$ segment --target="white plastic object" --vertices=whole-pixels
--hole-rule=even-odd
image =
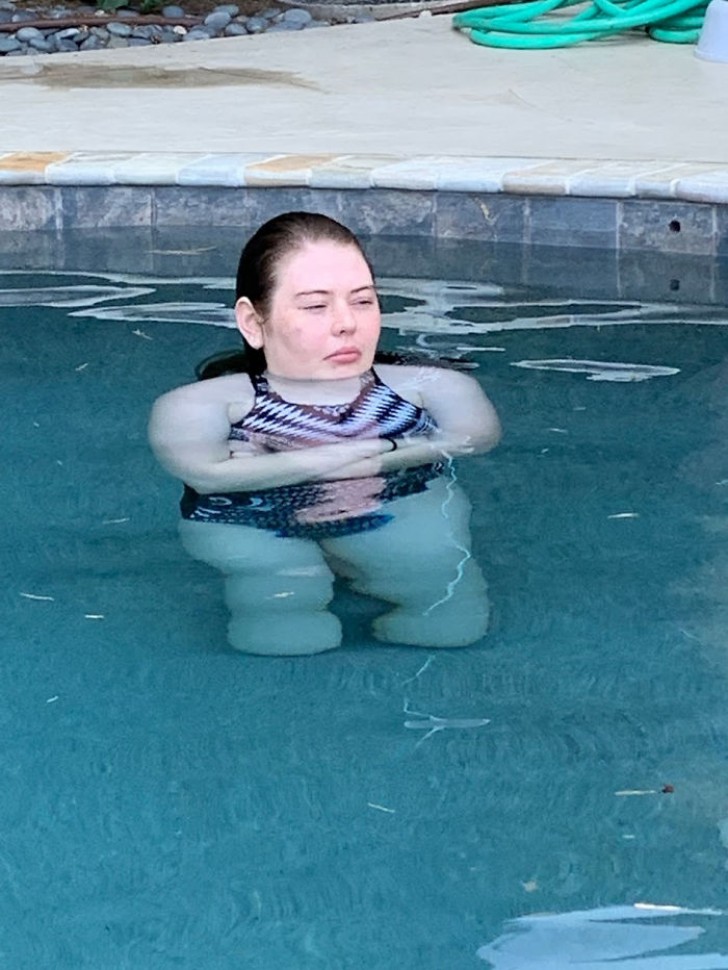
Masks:
[[[711,61],[728,62],[728,0],[710,0],[706,12],[699,39],[694,54],[699,58]]]

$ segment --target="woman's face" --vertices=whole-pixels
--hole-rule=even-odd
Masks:
[[[273,375],[297,379],[336,379],[353,377],[363,373],[372,366],[381,326],[381,315],[372,277],[366,262],[356,246],[326,241],[308,243],[283,258],[277,266],[275,283],[268,317],[261,321],[246,298],[239,300],[236,309],[238,325],[250,344],[264,350],[268,371]]]

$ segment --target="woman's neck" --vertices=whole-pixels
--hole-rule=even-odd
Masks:
[[[291,403],[332,405],[349,403],[355,399],[361,390],[363,375],[337,379],[312,379],[292,378],[278,375],[266,369],[264,374],[271,388],[280,396]]]

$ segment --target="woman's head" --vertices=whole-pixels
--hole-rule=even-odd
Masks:
[[[371,365],[379,334],[380,316],[371,268],[359,242],[352,232],[334,220],[316,213],[294,212],[281,215],[264,224],[251,238],[242,252],[236,280],[236,315],[238,326],[249,348],[258,354],[252,365],[266,366],[275,374],[305,379],[326,379],[351,376],[368,369]]]

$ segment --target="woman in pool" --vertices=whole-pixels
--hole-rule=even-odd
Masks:
[[[382,321],[371,269],[356,237],[338,222],[314,213],[287,213],[261,226],[245,247],[238,267],[235,314],[251,360],[249,370],[174,389],[155,402],[150,424],[150,442],[162,466],[185,483],[180,531],[187,552],[224,572],[231,646],[249,653],[290,655],[316,653],[340,646],[342,634],[339,620],[329,610],[335,573],[350,579],[355,590],[390,602],[395,607],[374,621],[374,635],[381,640],[429,647],[462,646],[477,641],[487,630],[488,606],[485,581],[469,550],[469,503],[443,469],[443,459],[489,450],[501,434],[495,411],[475,380],[461,373],[430,366],[373,363]]]

